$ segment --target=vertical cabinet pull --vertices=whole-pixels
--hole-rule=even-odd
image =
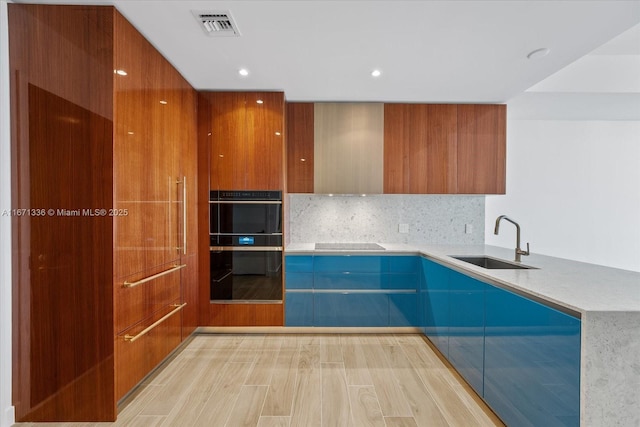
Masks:
[[[182,184],[183,188],[183,215],[182,222],[183,222],[182,226],[183,238],[182,247],[177,247],[178,252],[182,251],[182,254],[187,255],[187,189],[186,176],[183,176],[182,180],[175,181],[177,185]]]

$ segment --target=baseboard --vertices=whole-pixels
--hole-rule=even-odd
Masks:
[[[15,425],[15,408],[14,406],[10,406],[4,409],[3,413],[2,420],[0,420],[0,427],[11,427],[14,423]]]
[[[286,327],[282,326],[250,327],[225,327],[201,326],[196,329],[195,334],[411,334],[422,333],[421,329],[417,327]]]

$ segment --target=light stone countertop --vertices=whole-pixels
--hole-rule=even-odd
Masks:
[[[346,251],[336,250],[314,250],[315,243],[292,243],[285,248],[285,254],[303,254],[307,253],[324,254],[385,254],[389,255],[414,253],[439,262],[459,271],[494,283],[583,314],[590,312],[640,312],[640,273],[536,254],[521,257],[523,264],[537,269],[491,270],[482,268],[453,258],[448,255],[486,255],[510,261],[514,260],[514,250],[486,245],[418,245],[377,243],[387,250]]]
[[[538,268],[526,270],[489,270],[453,258],[448,255],[486,255],[510,261],[514,258],[514,250],[484,245],[418,245],[377,243],[387,250],[345,251],[314,250],[315,243],[297,243],[286,246],[284,254],[418,254],[461,272],[543,302],[548,302],[552,306],[560,306],[581,316],[580,406],[580,427],[625,426],[640,426],[640,327],[640,273],[536,254],[523,257],[523,264]]]

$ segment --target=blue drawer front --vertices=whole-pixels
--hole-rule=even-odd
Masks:
[[[490,286],[486,293],[485,390],[484,398],[506,423],[512,425],[579,426],[580,393],[579,388],[580,366],[580,320],[556,310],[507,291]]]
[[[385,279],[382,285],[385,289],[404,289],[402,290],[416,289],[419,280],[419,276],[416,269],[412,272],[402,273],[391,273],[383,276]]]
[[[285,300],[285,326],[313,326],[313,293],[291,292],[287,292]]]
[[[416,293],[410,294],[411,293],[403,294],[388,294],[389,302],[389,326],[401,327],[416,326],[418,323],[418,296]]]
[[[314,287],[317,289],[336,289],[340,290],[345,289],[383,289],[384,277],[378,273],[339,273],[323,272],[314,274]]]
[[[352,294],[334,293],[316,293],[314,296],[315,304],[314,309],[314,322],[316,326],[368,327],[381,326],[388,326],[389,318],[389,307],[387,294],[376,294],[356,293]]]
[[[382,273],[388,271],[388,257],[376,256],[316,256],[314,260],[314,272],[327,272],[334,273],[338,272],[342,273],[346,272],[355,273]]]
[[[285,258],[285,272],[306,272],[313,273],[313,256],[287,255]]]
[[[313,289],[314,281],[314,277],[312,273],[297,272],[293,272],[287,271],[285,274],[286,278],[285,283],[285,289]]]

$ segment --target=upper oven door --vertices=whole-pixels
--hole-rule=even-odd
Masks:
[[[252,235],[267,234],[269,235],[282,233],[282,201],[210,201],[210,233],[216,235]]]

